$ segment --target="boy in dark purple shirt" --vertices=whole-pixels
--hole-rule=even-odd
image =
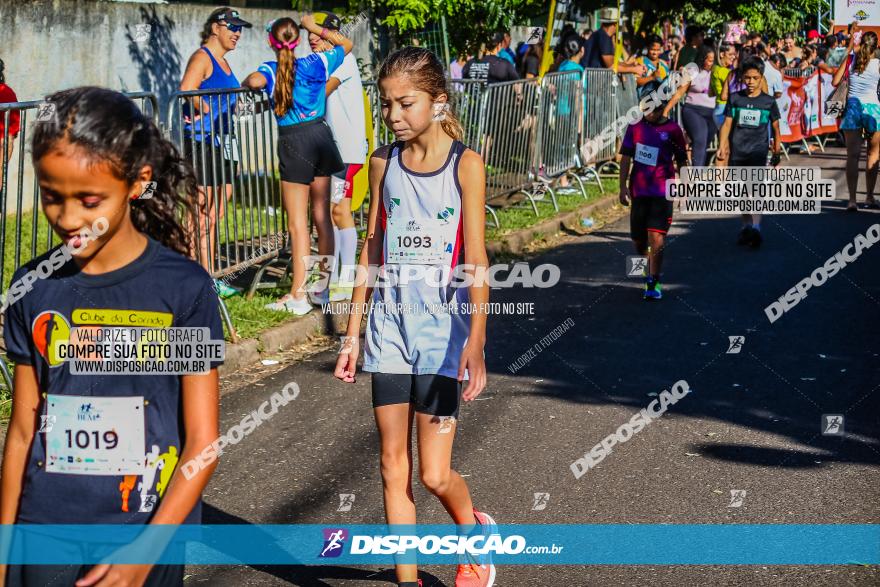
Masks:
[[[666,199],[666,180],[676,178],[676,162],[680,166],[687,164],[687,147],[683,132],[678,124],[664,116],[661,104],[645,115],[643,119],[628,127],[620,148],[620,203],[625,206],[632,204],[630,220],[632,239],[638,254],[648,256],[648,263],[644,299],[661,299],[660,274],[665,236],[671,226],[673,206],[672,202]]]

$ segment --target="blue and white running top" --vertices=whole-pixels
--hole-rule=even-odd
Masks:
[[[469,335],[470,325],[469,313],[461,307],[469,302],[468,288],[448,286],[450,272],[464,257],[462,211],[462,192],[458,177],[458,164],[467,146],[454,140],[446,161],[438,171],[420,174],[406,168],[401,157],[403,142],[392,143],[380,188],[382,197],[379,220],[384,228],[383,264],[386,287],[375,287],[365,337],[364,371],[397,374],[436,374],[457,379],[461,353]]]

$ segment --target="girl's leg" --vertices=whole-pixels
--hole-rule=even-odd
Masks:
[[[870,135],[867,155],[866,176],[867,192],[866,203],[870,204],[874,202],[874,192],[878,174],[878,163],[880,163],[880,132],[874,132]]]
[[[309,185],[282,181],[282,198],[288,220],[288,228],[291,236],[292,250],[292,273],[291,296],[300,300],[304,295],[304,285],[306,274],[305,259],[310,253],[310,237],[308,227],[307,209],[309,196]]]
[[[213,270],[213,264],[215,216],[213,188],[208,186],[199,186],[199,192],[195,222],[196,224],[192,229],[192,233],[196,235],[198,251],[198,261],[210,274]]]
[[[336,262],[333,269],[333,281],[347,284],[352,280],[353,268],[356,262],[357,244],[357,231],[351,209],[351,199],[344,198],[340,203],[332,205],[332,218],[334,226]]]
[[[859,171],[859,162],[862,146],[862,139],[861,130],[844,130],[847,156],[846,167],[846,178],[849,195],[848,209],[852,209],[856,207],[856,199]]]
[[[430,414],[416,413],[416,422],[418,434],[418,445],[420,468],[420,478],[424,487],[437,497],[457,525],[473,525],[477,523],[473,513],[473,505],[466,482],[451,466],[452,449],[457,423],[447,421],[443,418]],[[441,433],[441,429],[449,430]]]
[[[685,130],[690,138],[692,149],[692,166],[703,166],[705,165],[708,128],[704,117],[692,106],[686,105],[682,107],[682,117]]]
[[[333,230],[330,212],[330,176],[318,176],[311,182],[310,190],[312,221],[316,228],[318,236],[318,254],[322,256],[321,267],[322,275],[329,275],[330,268],[325,264],[323,259],[333,258],[334,253]]]
[[[381,454],[380,460],[386,521],[389,524],[416,524],[416,512],[412,490],[412,429],[413,411],[410,403],[399,403],[375,407],[374,413],[380,437]],[[397,582],[417,581],[417,566],[413,564],[396,565]]]

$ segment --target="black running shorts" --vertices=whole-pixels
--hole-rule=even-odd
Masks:
[[[630,226],[632,239],[638,241],[647,241],[649,231],[664,234],[668,232],[672,221],[673,209],[673,202],[661,197],[645,197],[633,197],[631,204]]]
[[[766,167],[768,163],[768,153],[761,153],[757,154],[749,154],[739,155],[731,154],[729,163],[727,164],[731,167]]]
[[[224,158],[224,151],[222,147],[198,142],[194,142],[190,139],[184,137],[184,155],[187,161],[193,166],[197,180],[199,186],[212,187],[232,184],[237,170],[237,164],[233,161]]]
[[[374,408],[387,405],[413,403],[416,412],[445,417],[458,417],[462,390],[462,382],[446,376],[431,374],[425,375],[372,373],[372,399]]]
[[[282,181],[309,185],[317,177],[327,177],[344,170],[345,168],[329,127],[323,119],[317,119],[302,123],[279,127],[278,150],[280,176]]]

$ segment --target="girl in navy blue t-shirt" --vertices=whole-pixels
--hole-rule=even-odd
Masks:
[[[32,152],[43,212],[62,244],[17,270],[7,296],[4,339],[15,370],[12,410],[3,457],[0,491],[0,524],[165,524],[200,523],[202,493],[216,465],[216,460],[188,478],[178,470],[218,437],[218,361],[211,362],[202,373],[185,375],[129,374],[78,374],[60,349],[82,330],[119,332],[126,327],[208,327],[212,340],[223,340],[217,296],[207,271],[187,257],[189,241],[178,220],[197,195],[196,178],[173,144],[165,140],[156,126],[125,95],[101,88],[83,87],[62,91],[47,97],[55,116],[34,126]],[[11,585],[77,585],[112,584],[183,585],[183,566],[103,565],[12,566],[0,569]],[[84,558],[89,551],[79,536],[58,546],[74,558]]]

